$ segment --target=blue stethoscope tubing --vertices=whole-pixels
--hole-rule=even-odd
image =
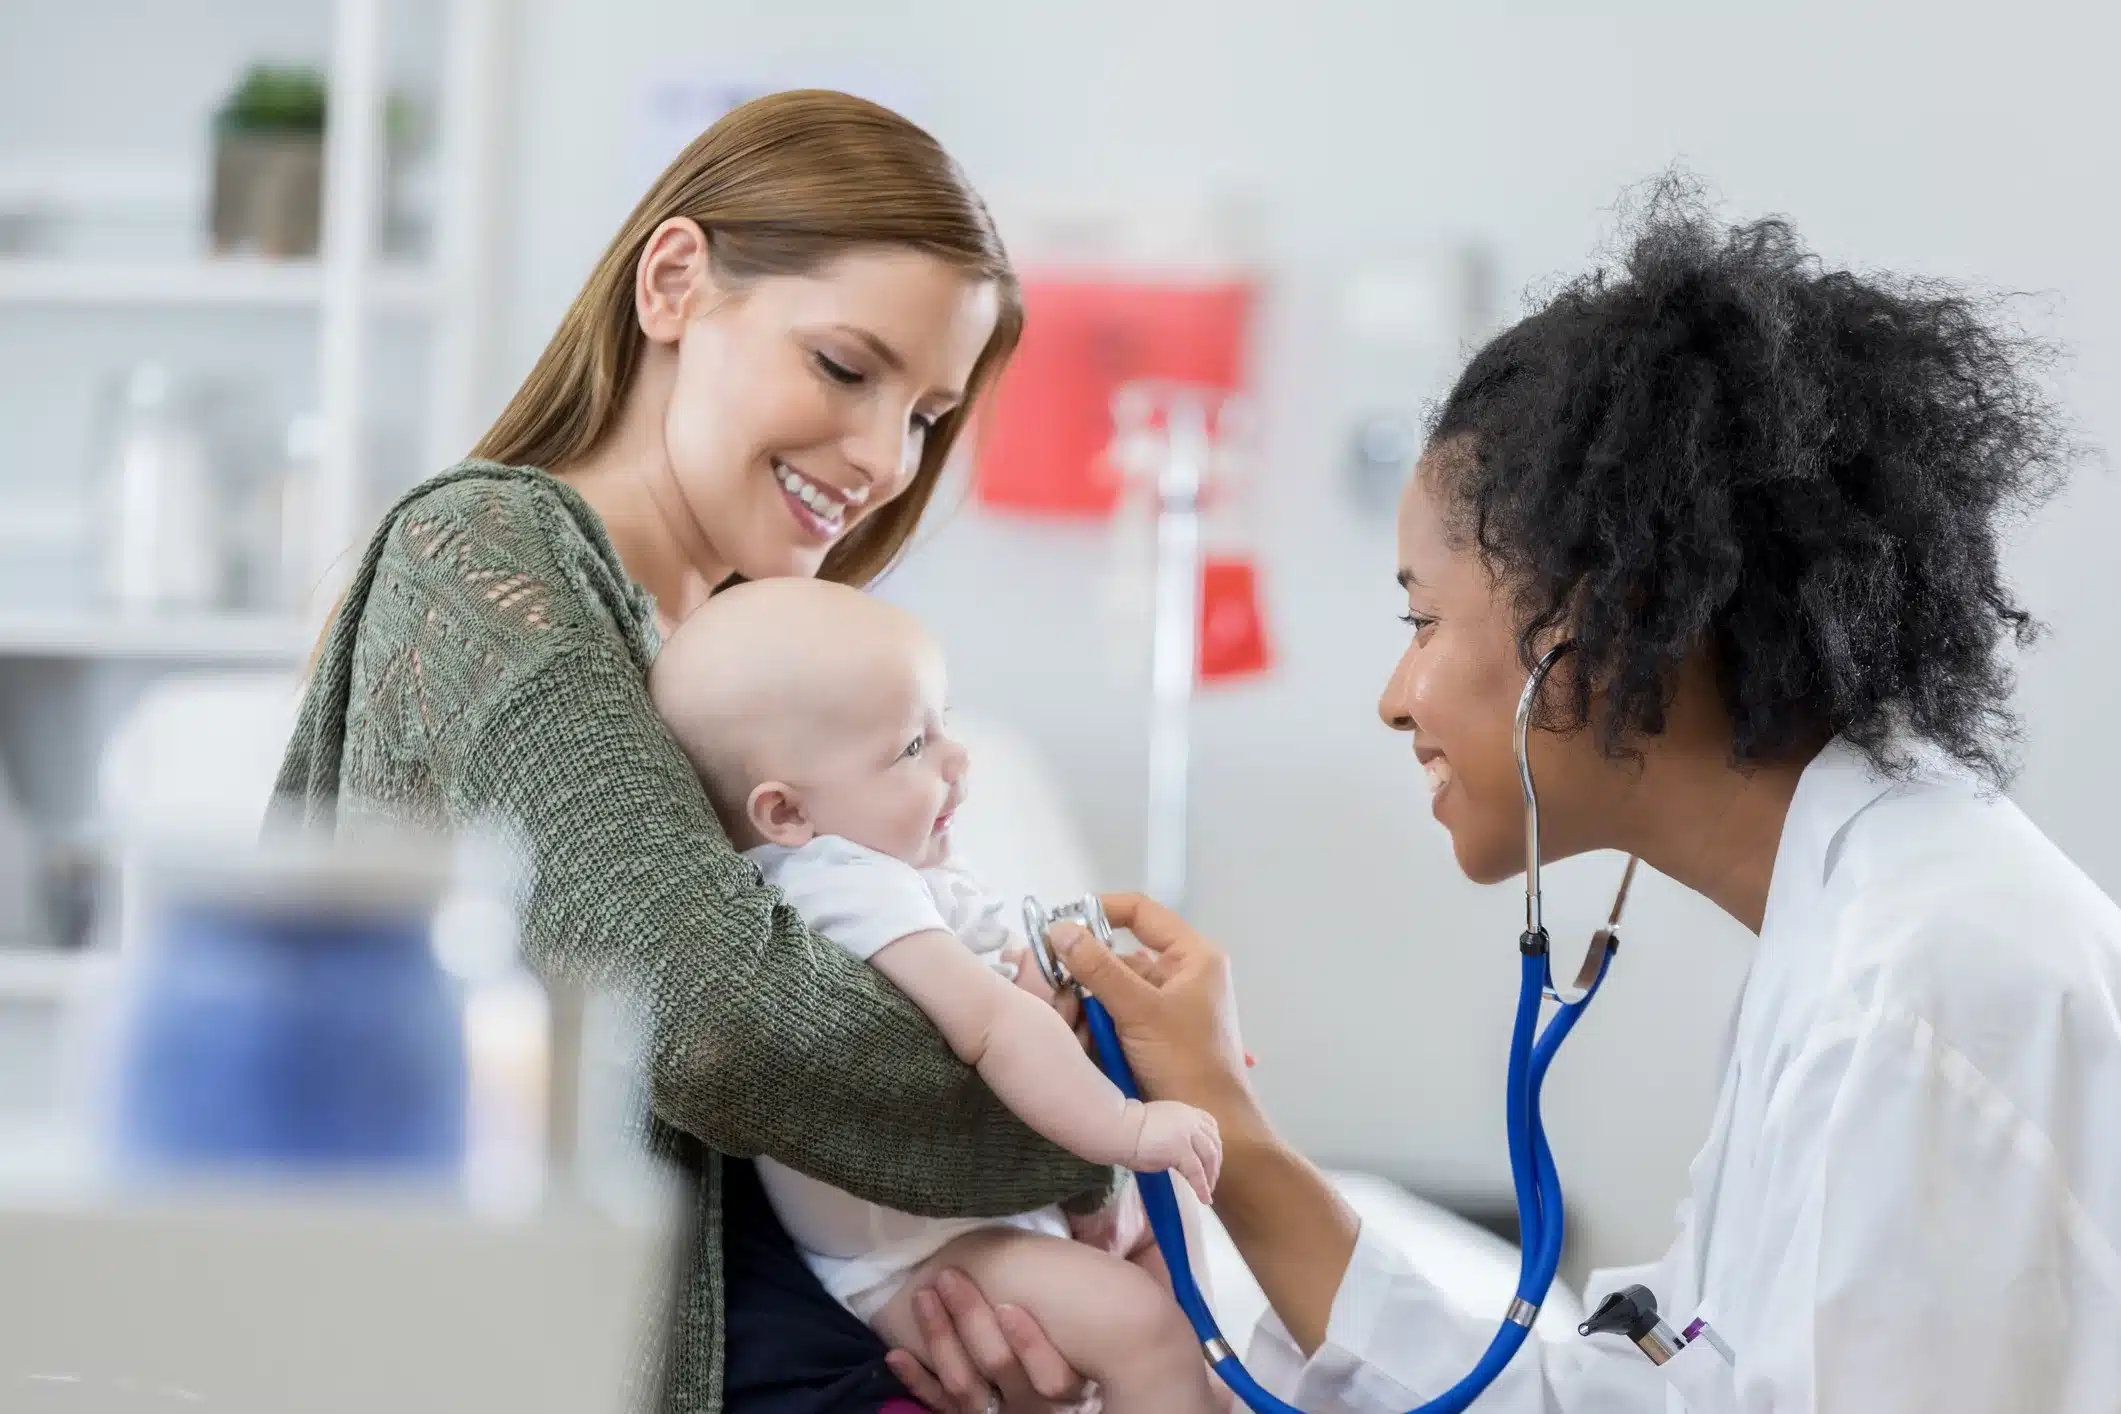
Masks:
[[[1617,944],[1618,919],[1635,866],[1631,858],[1606,928],[1599,931],[1576,984],[1577,996],[1565,1001],[1555,987],[1541,910],[1537,804],[1526,749],[1526,731],[1537,694],[1550,668],[1572,645],[1564,642],[1543,655],[1529,676],[1517,712],[1516,746],[1527,815],[1527,925],[1520,937],[1520,986],[1509,1049],[1506,1115],[1509,1153],[1521,1236],[1520,1275],[1509,1311],[1476,1365],[1457,1384],[1408,1414],[1458,1414],[1486,1391],[1523,1345],[1557,1274],[1565,1230],[1564,1197],[1541,1115],[1541,1090],[1551,1062],[1603,982]],[[1137,1175],[1144,1208],[1172,1281],[1175,1298],[1201,1341],[1205,1358],[1224,1383],[1256,1414],[1304,1414],[1266,1391],[1249,1374],[1223,1336],[1192,1271],[1178,1201],[1168,1172]],[[1083,1008],[1103,1070],[1127,1098],[1142,1099],[1110,1013],[1093,996],[1083,993]],[[1032,934],[1034,956],[1056,982],[1072,982],[1063,966],[1053,961],[1042,923]],[[1551,996],[1561,1004],[1543,1029],[1538,1025],[1543,1000]],[[1089,910],[1102,923],[1101,909]]]
[[[1549,987],[1545,956],[1527,953],[1521,960],[1520,997],[1513,1026],[1508,1079],[1509,1144],[1522,1242],[1520,1273],[1510,1317],[1503,1322],[1475,1367],[1451,1389],[1419,1407],[1417,1414],[1455,1414],[1466,1409],[1496,1379],[1522,1345],[1557,1273],[1565,1231],[1562,1189],[1540,1116],[1540,1091],[1549,1065],[1597,988],[1561,1008],[1534,1040],[1541,1001]],[[1200,1340],[1215,1373],[1256,1414],[1303,1414],[1258,1385],[1225,1340],[1191,1270],[1178,1202],[1169,1173],[1148,1173],[1136,1179],[1152,1231],[1169,1270],[1175,1297]],[[1094,997],[1084,996],[1083,1007],[1104,1070],[1128,1099],[1142,1098],[1109,1013]]]

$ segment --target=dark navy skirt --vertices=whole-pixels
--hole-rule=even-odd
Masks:
[[[893,1400],[906,1400],[906,1390],[883,1362],[885,1348],[879,1337],[829,1295],[805,1263],[769,1205],[752,1162],[723,1159],[723,1232],[725,1284],[725,1407],[727,1414],[881,1414]]]

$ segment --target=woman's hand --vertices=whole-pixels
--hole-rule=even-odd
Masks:
[[[914,1398],[941,1414],[1057,1414],[1060,1410],[1092,1412],[1100,1407],[1089,1384],[1068,1364],[1027,1311],[1015,1306],[992,1307],[971,1279],[956,1271],[940,1273],[934,1287],[914,1294],[915,1313],[931,1355],[932,1369],[908,1351],[894,1350],[886,1361]]]
[[[1110,923],[1133,933],[1149,952],[1121,958],[1079,928],[1058,924],[1051,933],[1070,970],[1112,1015],[1127,1057],[1145,1096],[1183,1101],[1206,1110],[1226,1126],[1252,1115],[1252,1099],[1244,1075],[1247,1059],[1239,1033],[1227,956],[1170,910],[1139,895],[1107,895],[1102,902]]]

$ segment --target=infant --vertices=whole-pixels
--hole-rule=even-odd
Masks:
[[[967,754],[946,729],[946,677],[941,649],[909,614],[850,588],[819,580],[783,578],[736,586],[714,597],[672,634],[650,674],[654,703],[695,766],[731,836],[819,933],[875,967],[926,1013],[953,1048],[1029,1126],[1085,1160],[1170,1173],[1206,1202],[1221,1164],[1221,1143],[1212,1117],[1185,1104],[1127,1101],[1086,1055],[1030,966],[1019,980],[1005,902],[989,897],[950,856],[949,824],[966,795]],[[829,1291],[891,1344],[927,1356],[910,1297],[934,1271],[963,1269],[993,1301],[1025,1307],[1076,1369],[1097,1382],[1111,1414],[1223,1409],[1151,1243],[1127,1260],[1075,1240],[1057,1208],[1005,1219],[931,1220],[877,1206],[765,1159],[758,1170],[776,1211]]]

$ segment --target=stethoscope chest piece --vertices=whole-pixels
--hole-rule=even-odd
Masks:
[[[1113,934],[1098,896],[1087,894],[1079,898],[1046,909],[1035,896],[1026,897],[1023,906],[1024,931],[1029,950],[1043,977],[1057,991],[1076,987],[1076,980],[1050,942],[1049,931],[1057,923],[1072,923],[1085,929],[1101,944],[1110,946]]]

